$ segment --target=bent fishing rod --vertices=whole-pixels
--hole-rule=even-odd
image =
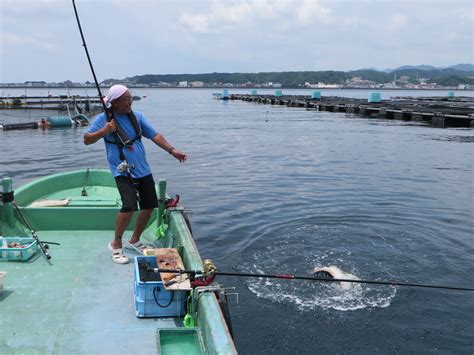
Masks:
[[[161,272],[165,273],[188,274],[192,276],[199,275],[207,275],[212,274],[226,276],[246,277],[255,278],[267,278],[293,280],[301,280],[321,282],[344,282],[364,284],[387,285],[391,286],[414,287],[426,288],[443,289],[461,291],[474,291],[474,288],[460,287],[441,285],[422,284],[416,283],[410,283],[395,281],[383,281],[371,280],[349,279],[324,278],[309,276],[301,276],[290,274],[268,274],[246,273],[228,272],[214,271],[210,273],[205,271],[195,270],[168,269],[158,268],[151,268],[156,274]]]
[[[94,82],[98,92],[99,98],[108,121],[114,120],[116,125],[116,130],[113,134],[115,139],[116,140],[120,155],[120,159],[126,164],[120,164],[118,168],[120,172],[125,172],[127,176],[135,188],[137,198],[140,202],[140,198],[136,184],[133,180],[130,169],[134,167],[128,163],[123,152],[123,147],[129,147],[127,146],[131,143],[132,144],[134,142],[127,138],[121,138],[126,136],[126,135],[120,126],[118,122],[114,118],[113,111],[107,107],[98,82],[89,53],[76,7],[75,0],[72,0],[74,11],[82,41],[88,61],[94,80]]]

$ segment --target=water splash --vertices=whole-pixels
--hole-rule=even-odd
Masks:
[[[288,281],[273,280],[265,279],[251,280],[247,283],[248,289],[258,297],[281,303],[290,303],[296,306],[299,311],[312,311],[318,308],[327,309],[331,309],[339,311],[352,311],[370,308],[384,308],[390,306],[392,300],[396,294],[396,288],[391,286],[383,287],[378,286],[374,287],[356,283],[352,283],[349,287],[343,287],[338,283]],[[356,276],[348,273],[343,273],[341,278],[348,279],[358,279]],[[255,271],[259,273],[265,272],[254,265]]]
[[[349,223],[335,220],[328,221],[300,220],[274,230],[269,230],[246,249],[245,253],[252,261],[251,265],[240,265],[246,272],[259,273],[288,273],[304,276],[313,276],[314,270],[331,270],[336,278],[347,279],[379,279],[390,278],[393,265],[374,255],[368,255],[367,250],[371,249],[384,250],[387,255],[392,242],[389,236],[395,232],[384,230],[384,226],[362,223],[354,220]],[[246,282],[248,289],[258,297],[281,303],[291,303],[300,311],[312,311],[318,309],[345,311],[389,307],[396,294],[396,288],[392,286],[378,286],[355,283],[343,283],[273,279],[248,279]],[[400,254],[396,250],[395,257]],[[367,252],[360,252],[359,248]]]

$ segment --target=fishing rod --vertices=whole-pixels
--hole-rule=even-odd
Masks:
[[[103,109],[107,116],[108,120],[112,119],[113,117],[107,107],[102,94],[92,63],[87,46],[85,40],[79,18],[77,10],[75,3],[75,0],[72,0],[74,10],[78,26],[83,44],[89,64],[94,80],[96,87],[98,91],[100,101],[102,105]]]
[[[106,104],[99,85],[88,49],[82,29],[80,21],[75,2],[75,0],[72,0],[72,2],[77,22],[82,41],[94,80],[99,96],[100,101],[102,105],[104,111],[107,117],[107,121],[111,121],[114,118],[112,110],[109,109]],[[132,142],[128,139],[122,139],[123,133],[120,126],[119,126],[117,121],[115,119],[116,125],[116,130],[114,133],[115,138],[122,144],[126,146]]]
[[[135,189],[138,201],[140,201],[140,196],[138,191],[136,182],[133,180],[130,169],[134,167],[133,164],[128,164],[128,163],[123,152],[123,147],[128,147],[131,143],[133,146],[133,141],[127,137],[124,130],[120,126],[118,121],[114,119],[113,110],[109,109],[106,104],[99,85],[88,49],[83,32],[76,6],[75,0],[72,0],[74,11],[82,41],[89,64],[99,96],[100,100],[108,122],[114,120],[117,129],[113,132],[119,151],[120,158],[123,162],[118,166],[118,170],[123,173],[124,172],[130,180]],[[84,189],[82,193],[86,192]]]
[[[395,281],[382,281],[370,280],[348,279],[328,278],[324,278],[308,276],[301,276],[290,274],[267,274],[245,273],[229,272],[213,271],[212,273],[216,275],[228,276],[247,277],[265,278],[302,280],[322,282],[345,282],[365,284],[385,285],[394,286],[413,287],[430,288],[463,291],[474,291],[474,288],[460,287],[440,285],[435,285],[414,283],[410,283]],[[156,273],[162,272],[167,273],[188,274],[192,276],[197,275],[209,275],[209,272],[197,270],[166,269],[160,268],[150,268]]]
[[[33,239],[35,239],[41,250],[43,254],[46,258],[48,260],[52,259],[47,250],[48,249],[48,245],[44,242],[40,240],[37,234],[19,208],[17,204],[13,201],[12,203],[22,220],[24,224],[28,227],[32,235]],[[59,245],[59,243],[52,243],[50,244],[55,244]]]

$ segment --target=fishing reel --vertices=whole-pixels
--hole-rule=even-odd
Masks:
[[[121,172],[122,173],[129,171],[135,168],[135,166],[132,162],[132,164],[128,164],[124,159],[117,167],[117,171]]]
[[[206,277],[209,277],[214,275],[217,270],[212,260],[208,259],[204,259],[206,260],[203,260],[204,273]]]

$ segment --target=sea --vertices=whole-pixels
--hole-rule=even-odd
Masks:
[[[335,113],[238,101],[214,100],[212,94],[222,89],[160,89],[140,88],[132,91],[142,99],[133,104],[175,147],[187,153],[188,160],[181,164],[148,140],[144,143],[155,180],[167,179],[169,195],[180,194],[181,204],[187,208],[197,246],[202,257],[212,259],[220,272],[311,275],[315,267],[336,266],[348,276],[366,280],[390,281],[474,288],[474,130],[462,128],[436,128],[413,122],[361,117],[353,114]],[[240,354],[440,353],[472,354],[474,350],[474,292],[354,283],[348,290],[337,283],[250,277],[217,276],[217,282],[227,290],[235,343]],[[39,177],[68,170],[107,167],[103,142],[85,147],[82,140],[85,127],[44,130],[0,131],[0,177],[13,177],[14,188]],[[403,96],[447,96],[447,91],[384,91],[381,99]],[[64,90],[27,89],[15,90],[3,89],[2,96],[64,94]],[[362,98],[368,98],[369,90],[321,90],[321,95]],[[33,117],[15,118],[0,115],[0,123],[26,122]],[[284,90],[283,94],[311,94],[311,90]],[[76,90],[70,94],[95,95],[94,89]],[[455,91],[455,96],[474,96],[473,91]],[[251,90],[229,89],[229,93],[245,93]],[[274,90],[257,90],[262,94],[273,94]]]

